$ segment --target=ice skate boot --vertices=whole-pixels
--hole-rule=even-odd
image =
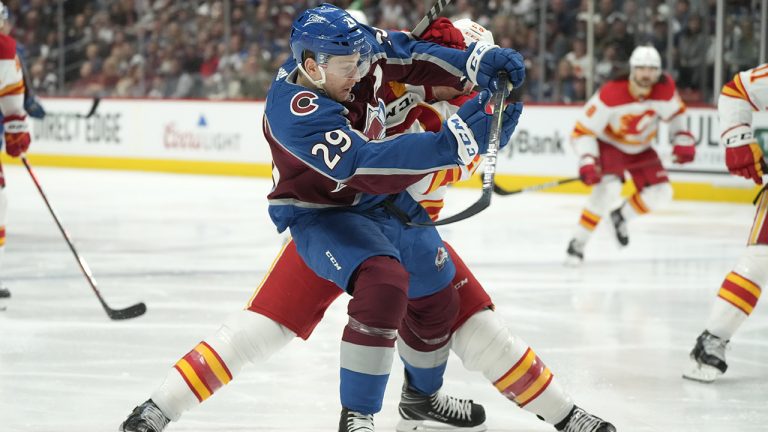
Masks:
[[[571,267],[577,267],[583,263],[584,255],[584,250],[585,244],[581,242],[574,238],[569,243],[567,250],[567,254],[566,258],[565,265]]]
[[[7,298],[11,297],[11,294],[9,290],[3,286],[1,282],[0,283],[0,298]]]
[[[339,432],[374,432],[374,426],[373,415],[368,414],[364,414],[350,410],[346,408],[342,408],[342,410],[339,425]]]
[[[431,395],[421,394],[410,388],[407,379],[403,386],[399,408],[401,418],[396,427],[397,432],[414,432],[443,431],[480,432],[487,429],[484,424],[485,418],[485,412],[482,405],[476,404],[471,400],[460,399],[443,394],[439,391]]]
[[[610,213],[610,218],[612,222],[618,243],[622,246],[627,246],[629,242],[629,238],[626,219],[624,217],[621,212],[622,206]]]
[[[590,414],[578,406],[574,406],[574,407],[566,418],[555,426],[558,431],[565,432],[616,432],[616,428],[611,423],[607,422],[596,416]]]
[[[712,334],[706,330],[698,336],[696,343],[690,354],[691,365],[689,369],[683,372],[683,377],[689,379],[707,383],[715,381],[721,375],[726,372],[728,366],[725,360],[725,351],[728,341],[720,338]]]
[[[155,404],[151,399],[150,399],[135,408],[124,422],[119,426],[119,431],[124,432],[159,432],[163,431],[170,421]]]

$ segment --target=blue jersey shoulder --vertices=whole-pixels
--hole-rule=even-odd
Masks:
[[[307,144],[313,145],[324,132],[345,127],[349,124],[345,116],[347,111],[344,106],[319,92],[293,83],[284,77],[275,81],[268,92],[265,115],[269,124],[271,134],[284,146],[291,148],[296,146],[303,147]],[[299,71],[292,71],[288,76],[293,76]]]

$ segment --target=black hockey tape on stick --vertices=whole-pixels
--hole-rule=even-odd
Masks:
[[[76,250],[66,230],[65,230],[42,188],[40,183],[26,157],[23,153],[20,158],[31,177],[43,200],[70,249],[77,261],[80,268],[97,298],[110,319],[115,320],[120,320],[132,318],[142,315],[146,312],[146,305],[142,302],[136,304],[123,309],[113,309],[107,304],[98,289],[89,266]]]
[[[498,148],[499,149],[505,97],[507,96],[508,79],[507,72],[503,71],[498,73],[498,83],[497,90],[493,93],[492,102],[494,108],[487,152],[485,154],[482,190],[481,196],[474,204],[462,211],[452,216],[435,221],[420,223],[412,222],[408,222],[408,226],[416,226],[421,227],[445,225],[466,219],[486,209],[490,205],[494,189],[494,181],[496,169]]]
[[[411,33],[417,37],[421,37],[422,35],[429,25],[437,19],[445,8],[450,2],[452,0],[436,0],[435,4],[430,9],[427,13],[414,28]]]
[[[92,104],[89,110],[86,114],[79,114],[75,115],[79,118],[83,118],[86,119],[90,118],[95,114],[100,103],[101,98],[97,96],[93,99]]]

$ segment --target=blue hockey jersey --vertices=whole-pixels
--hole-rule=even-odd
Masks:
[[[403,32],[387,32],[363,26],[372,47],[372,64],[369,72],[352,90],[352,100],[343,104],[325,96],[322,92],[296,84],[298,70],[293,59],[289,60],[280,68],[268,94],[263,122],[263,132],[270,146],[273,159],[273,189],[268,196],[270,216],[280,232],[286,229],[294,218],[302,213],[336,207],[352,207],[357,210],[365,210],[379,203],[389,194],[400,192],[429,173],[462,165],[457,152],[457,143],[446,127],[439,133],[405,134],[385,138],[385,106],[380,97],[387,82],[396,81],[419,85],[442,85],[457,86],[464,72],[468,53],[417,40]]]

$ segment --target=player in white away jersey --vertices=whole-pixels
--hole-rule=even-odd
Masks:
[[[685,378],[710,383],[726,371],[725,350],[726,345],[757,304],[762,289],[768,282],[768,194],[764,186],[756,199],[757,209],[752,228],[748,237],[746,249],[734,268],[728,273],[719,290],[704,330],[698,337],[690,356],[693,365],[682,374]],[[762,186],[767,167],[763,151],[752,132],[752,111],[768,111],[768,64],[763,64],[752,69],[737,73],[732,80],[723,86],[718,102],[718,111],[721,140],[726,152],[726,164],[731,174],[744,177]]]
[[[0,108],[4,133],[4,138],[0,145],[0,150],[4,143],[6,153],[12,157],[17,157],[26,152],[31,142],[24,106],[24,98],[25,88],[20,60],[16,53],[16,41],[5,33],[8,23],[8,8],[0,1]],[[1,164],[0,166],[0,258],[2,257],[5,241],[5,227],[7,216],[7,199],[5,191],[5,181]],[[0,298],[10,297],[10,292],[2,286],[2,282],[0,279]]]
[[[630,76],[609,81],[587,102],[572,134],[572,143],[579,158],[579,174],[583,182],[593,188],[567,250],[567,264],[577,265],[582,262],[586,243],[602,218],[609,213],[619,243],[625,247],[628,243],[627,221],[662,207],[671,201],[673,192],[667,174],[656,152],[652,147],[652,141],[657,134],[660,121],[668,121],[670,139],[673,145],[674,162],[690,163],[695,157],[695,140],[686,127],[683,114],[686,108],[678,93],[674,82],[668,74],[662,73],[660,55],[652,46],[638,46],[629,58]],[[625,178],[625,172],[629,172],[636,189],[634,194],[622,202],[621,191]]]

